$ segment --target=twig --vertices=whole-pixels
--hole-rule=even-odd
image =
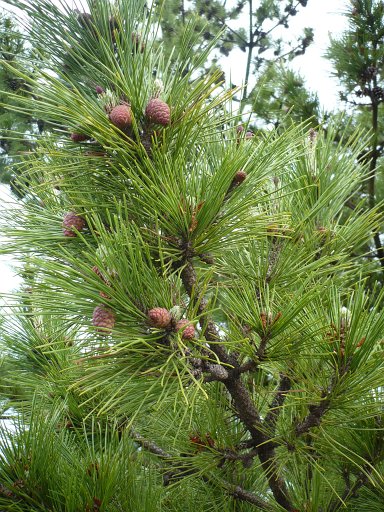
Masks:
[[[285,374],[280,374],[280,383],[278,389],[272,402],[270,406],[269,405],[269,410],[265,418],[264,423],[269,435],[274,436],[275,432],[277,421],[281,411],[281,407],[282,407],[287,395],[287,393],[290,389],[291,385],[290,379]]]
[[[328,512],[335,512],[345,505],[344,504],[348,498],[356,498],[358,495],[358,491],[366,484],[373,469],[371,465],[366,465],[366,469],[362,470],[357,476],[355,483],[351,486],[347,484],[345,490],[343,494],[340,498],[335,500],[331,505]]]
[[[352,359],[351,357],[343,361],[343,363],[336,372],[336,373],[332,378],[327,390],[324,390],[321,395],[321,404],[309,406],[309,413],[304,419],[304,420],[298,423],[295,428],[295,433],[298,437],[309,431],[312,427],[319,426],[324,415],[330,407],[331,401],[332,393],[338,380],[349,371]]]
[[[267,503],[264,502],[258,497],[253,493],[245,490],[239,486],[230,486],[233,488],[228,488],[228,492],[236,498],[249,503],[255,505],[264,510],[272,510]]]
[[[215,324],[206,314],[207,303],[204,297],[199,297],[196,271],[190,259],[190,255],[187,250],[184,261],[184,266],[181,272],[181,278],[186,291],[197,307],[203,334],[208,342],[213,353],[218,357],[219,361],[234,368],[234,372],[226,380],[222,381],[230,395],[235,409],[240,420],[251,435],[254,442],[254,447],[258,449],[258,453],[262,468],[267,478],[274,497],[279,505],[287,511],[292,511],[293,508],[288,498],[287,488],[283,479],[278,476],[278,470],[275,459],[275,445],[263,432],[263,427],[260,415],[251,398],[249,393],[236,370],[240,366],[235,356],[229,353],[225,347],[221,344],[218,330]]]
[[[295,430],[296,435],[299,436],[309,431],[312,427],[319,426],[322,418],[329,407],[330,403],[330,395],[322,395],[323,401],[318,405],[313,405],[309,407],[309,413],[304,420],[296,425]]]
[[[129,435],[133,439],[149,452],[154,454],[164,459],[171,459],[173,455],[171,455],[165,451],[155,443],[144,438],[137,432],[133,429],[130,429]]]
[[[271,510],[271,507],[264,501],[255,494],[250,491],[248,491],[237,485],[234,485],[226,481],[222,481],[222,487],[235,498],[255,505],[264,510]],[[172,455],[164,450],[154,442],[146,439],[133,429],[131,429],[129,435],[144,448],[144,449],[168,462],[173,459]],[[163,479],[164,485],[168,485],[171,480],[183,478],[194,473],[198,474],[198,470],[186,464],[175,467],[169,471],[166,472]],[[216,484],[216,482],[212,482],[208,477],[200,476],[204,481],[211,484]]]

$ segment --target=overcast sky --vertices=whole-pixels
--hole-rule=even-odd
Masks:
[[[305,78],[310,89],[317,92],[323,106],[327,109],[332,109],[338,104],[337,83],[331,76],[332,68],[330,63],[322,57],[329,43],[329,33],[337,37],[346,27],[346,22],[342,14],[347,4],[347,0],[309,0],[307,7],[291,20],[289,31],[289,37],[299,35],[304,27],[314,27],[315,37],[314,44],[306,51],[305,55],[297,58],[293,61],[292,66],[295,70],[300,71]],[[0,292],[5,292],[17,286],[19,282],[11,268],[9,258],[0,256]],[[234,76],[243,76],[246,56],[242,51],[233,51],[225,72]],[[0,189],[0,200],[2,205],[10,201],[6,187],[1,184]],[[6,6],[5,2],[0,0],[0,7]],[[58,0],[51,0],[56,4]],[[75,3],[69,0],[70,5]]]

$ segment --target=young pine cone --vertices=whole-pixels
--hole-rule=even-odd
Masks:
[[[148,311],[148,320],[151,326],[158,328],[164,328],[168,327],[172,319],[171,315],[167,309],[159,307],[157,307]]]
[[[194,326],[189,320],[185,319],[180,319],[176,324],[176,331],[182,331],[182,339],[186,340],[190,340],[194,338],[195,336],[195,330]]]
[[[73,142],[81,142],[85,141],[90,138],[87,135],[75,132],[73,132],[70,137]]]
[[[80,232],[85,228],[86,222],[84,218],[78,215],[73,212],[69,212],[64,215],[62,226],[63,230],[64,236],[71,237],[75,237],[77,236],[75,231],[73,231],[73,228]]]
[[[236,186],[244,182],[247,177],[247,173],[245,171],[241,170],[237,171],[232,181],[232,186]]]
[[[113,311],[109,308],[108,308],[103,305],[98,305],[100,306],[96,306],[93,312],[92,323],[96,328],[97,332],[103,335],[107,335],[110,334],[115,324],[115,315]]]
[[[158,98],[154,98],[149,101],[146,107],[145,112],[146,117],[152,122],[159,125],[166,126],[170,124],[171,116],[170,112],[170,108],[168,104]]]
[[[121,130],[125,130],[132,125],[132,113],[130,107],[127,105],[119,105],[114,107],[110,113],[109,116],[110,121],[118,128]]]

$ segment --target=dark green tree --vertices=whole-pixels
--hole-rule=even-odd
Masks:
[[[265,68],[263,73],[259,78],[253,91],[250,97],[251,106],[254,113],[254,119],[259,122],[259,126],[267,126],[276,128],[284,128],[291,123],[308,121],[315,130],[320,124],[325,125],[330,116],[328,113],[322,112],[317,94],[311,92],[305,87],[305,79],[285,65],[278,66],[273,62]]]
[[[12,70],[15,69],[19,71],[26,68],[26,63],[30,55],[30,50],[26,46],[23,35],[17,29],[14,20],[9,16],[1,14],[0,19],[0,103],[9,102],[13,106],[17,107],[19,98],[30,94],[26,81]],[[30,116],[8,108],[0,107],[0,182],[15,184],[15,179],[18,175],[17,167],[21,154],[31,151],[33,145],[34,133],[43,129],[43,124]],[[15,94],[11,100],[6,93],[11,91]]]
[[[383,171],[384,139],[384,125],[382,121],[384,110],[384,2],[377,0],[352,0],[346,15],[349,21],[349,27],[340,39],[332,39],[328,54],[328,58],[334,63],[335,73],[344,89],[340,98],[345,101],[347,110],[353,118],[353,125],[358,125],[371,132],[371,138],[359,157],[360,161],[369,163],[364,191],[369,197],[368,205],[372,208],[384,198],[384,178]],[[376,233],[374,239],[376,256],[384,272],[384,247],[382,237],[383,226],[380,232]]]
[[[186,30],[178,59],[167,59],[156,42],[156,23],[143,0],[94,1],[87,13],[61,3],[61,10],[49,0],[7,0],[29,16],[31,40],[45,49],[47,61],[30,77],[13,68],[34,89],[34,99],[24,97],[17,110],[36,113],[53,128],[41,135],[28,166],[28,202],[1,215],[2,251],[12,253],[24,264],[24,287],[7,305],[9,313],[1,328],[3,407],[15,423],[15,429],[0,432],[0,509],[5,511],[200,512],[296,511],[381,510],[384,492],[383,398],[382,291],[378,297],[364,293],[365,266],[350,254],[366,244],[380,224],[380,206],[366,210],[363,203],[344,214],[344,204],[361,185],[369,164],[357,160],[368,139],[357,130],[335,147],[333,128],[317,133],[304,124],[252,137],[239,129],[232,102],[233,91],[222,91],[217,83],[218,73],[197,76],[212,47],[195,48],[200,38],[192,25]]]

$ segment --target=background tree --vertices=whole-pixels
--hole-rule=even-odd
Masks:
[[[253,98],[259,93],[259,87],[255,90],[254,83],[263,76],[266,71],[271,69],[273,62],[284,63],[304,53],[313,40],[313,29],[305,28],[302,35],[295,40],[288,40],[282,34],[282,29],[288,29],[291,18],[295,16],[299,10],[307,5],[307,0],[295,1],[258,0],[238,1],[234,6],[229,6],[226,1],[206,0],[198,0],[188,3],[183,0],[173,0],[167,3],[159,2],[159,18],[162,34],[162,43],[165,47],[167,54],[171,54],[172,49],[179,46],[186,26],[193,19],[198,16],[195,31],[201,31],[201,37],[207,41],[215,40],[214,47],[216,51],[212,52],[213,61],[204,62],[204,70],[211,65],[220,68],[223,57],[228,57],[234,49],[239,49],[247,54],[246,66],[243,76],[231,77],[234,86],[245,85],[237,99],[241,101],[242,109],[251,103]],[[235,22],[241,20],[240,26]],[[291,88],[288,94],[292,94]]]
[[[309,122],[314,129],[321,125],[325,125],[331,114],[322,112],[317,94],[311,92],[306,88],[304,78],[298,73],[290,69],[286,65],[278,66],[273,62],[266,66],[264,72],[258,79],[251,96],[253,114],[260,127],[264,127],[284,128],[288,125],[293,122],[299,123],[305,121]]]
[[[27,62],[31,55],[31,48],[28,49],[23,36],[17,29],[14,20],[9,16],[1,13],[0,18],[0,102],[7,102],[17,106],[19,98],[30,94],[30,90],[26,87],[26,81],[15,73],[9,66],[20,71],[28,69]],[[25,153],[31,150],[33,146],[33,134],[38,131],[42,132],[43,124],[29,116],[8,108],[0,107],[0,181],[6,183],[10,182],[15,186],[15,179],[18,175],[17,168],[21,153]],[[7,94],[10,91],[16,92],[10,101]]]
[[[383,86],[384,72],[384,2],[375,0],[354,0],[346,14],[349,21],[349,28],[340,39],[333,39],[328,52],[328,56],[335,66],[335,73],[344,88],[340,98],[346,102],[348,111],[353,115],[355,125],[359,125],[372,132],[372,136],[369,143],[360,156],[360,160],[369,163],[365,190],[369,197],[369,207],[373,207],[383,199],[384,195],[383,170],[384,130],[382,121],[384,94]],[[374,240],[376,255],[384,270],[384,248],[380,233],[376,233]]]
[[[22,511],[220,511],[247,510],[290,511],[380,510],[383,498],[382,374],[383,368],[381,293],[376,301],[362,290],[367,269],[349,254],[365,245],[380,224],[379,206],[366,211],[361,204],[340,221],[347,200],[361,184],[367,165],[356,162],[367,141],[358,130],[335,147],[333,128],[322,134],[301,125],[251,138],[239,127],[229,92],[219,90],[217,73],[196,77],[211,48],[194,51],[199,38],[191,24],[179,49],[180,60],[167,60],[153,40],[156,27],[142,0],[93,1],[89,13],[61,10],[49,1],[8,0],[31,17],[31,40],[46,47],[47,63],[31,77],[11,68],[34,89],[35,99],[25,97],[17,109],[50,122],[53,130],[42,135],[29,163],[29,202],[1,217],[4,248],[29,265],[25,286],[16,296],[20,301],[1,329],[4,358],[1,381],[8,385],[7,405],[16,417],[16,432],[2,431],[0,449],[0,509]]]

